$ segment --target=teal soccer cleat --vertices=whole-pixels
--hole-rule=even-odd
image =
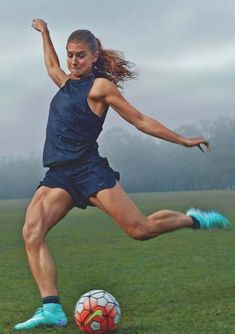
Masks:
[[[25,330],[34,328],[40,326],[57,326],[61,327],[67,325],[67,318],[60,304],[48,303],[49,304],[44,304],[43,307],[38,308],[32,318],[22,323],[15,325],[14,329],[17,330]]]
[[[191,208],[185,213],[189,216],[194,217],[200,224],[200,228],[203,229],[223,228],[227,228],[230,224],[229,220],[223,215],[215,211],[204,211],[199,209]]]

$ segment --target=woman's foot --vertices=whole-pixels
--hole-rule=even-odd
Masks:
[[[40,326],[66,326],[67,324],[67,318],[61,306],[61,304],[49,303],[48,304],[44,304],[43,307],[38,308],[32,318],[22,323],[15,325],[14,329],[17,330],[25,330],[34,328]]]

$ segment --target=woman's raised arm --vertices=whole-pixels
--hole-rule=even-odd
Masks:
[[[43,43],[44,59],[46,67],[48,74],[51,78],[56,84],[57,86],[62,87],[69,77],[60,67],[60,63],[52,42],[50,36],[49,31],[47,25],[47,23],[41,19],[33,19],[31,26],[36,30],[40,32],[41,32]]]

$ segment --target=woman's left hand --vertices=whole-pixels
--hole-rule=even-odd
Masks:
[[[40,19],[33,19],[31,25],[34,29],[42,33],[45,32],[49,31],[48,30],[47,24],[44,20]]]
[[[209,151],[210,147],[209,141],[202,138],[185,138],[184,145],[186,147],[194,147],[196,146],[203,152]]]

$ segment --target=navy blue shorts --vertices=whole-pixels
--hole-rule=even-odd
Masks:
[[[106,158],[96,157],[96,158],[88,161],[67,163],[60,166],[51,167],[46,173],[44,179],[40,183],[38,187],[42,186],[46,186],[52,188],[61,188],[66,190],[72,197],[74,201],[74,206],[84,209],[89,205],[94,206],[89,202],[89,197],[101,190],[114,187],[116,183],[116,181],[120,179],[120,176],[118,172],[112,170]]]

